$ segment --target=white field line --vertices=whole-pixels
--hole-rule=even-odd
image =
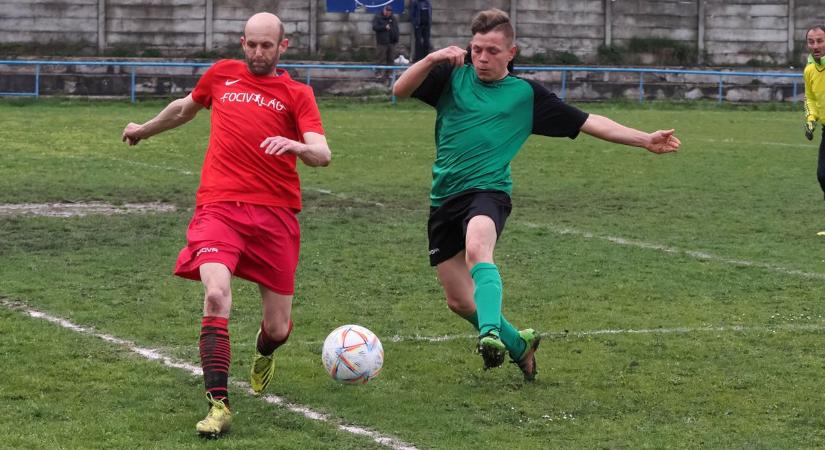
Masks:
[[[752,267],[766,270],[782,274],[811,279],[825,279],[825,273],[803,271],[784,267],[777,264],[730,258],[725,257],[706,252],[676,248],[659,244],[605,235],[598,235],[594,233],[571,228],[525,222],[519,223],[531,228],[544,229],[560,235],[574,235],[589,239],[595,239],[607,241],[615,244],[662,252],[669,254],[686,256],[697,259],[722,263],[739,267]]]
[[[760,145],[761,146],[787,147],[791,148],[812,149],[818,148],[818,144],[814,143],[807,144],[801,143],[796,144],[783,142],[769,142],[761,141],[757,142],[736,140],[731,138],[718,139],[708,138],[697,138],[690,141],[696,141],[720,144],[726,144],[748,146],[748,147]]]
[[[348,196],[344,194],[336,193],[326,189],[311,187],[307,187],[303,186],[302,190],[315,192],[324,195],[328,195],[345,200],[349,200],[354,202],[377,207],[383,208],[387,205],[381,203],[362,199],[355,197]]]
[[[0,302],[5,308],[23,312],[31,317],[43,320],[82,334],[93,336],[126,349],[149,360],[161,362],[165,366],[183,370],[195,376],[202,376],[202,369],[195,365],[165,355],[155,349],[141,347],[127,340],[103,333],[97,332],[93,328],[81,326],[64,319],[31,308],[20,302],[13,301],[0,297]],[[339,430],[356,435],[368,437],[377,443],[395,450],[419,450],[414,446],[404,442],[395,437],[383,434],[357,425],[338,423],[337,420],[303,405],[291,403],[281,397],[269,394],[259,397],[264,401],[271,404],[280,406],[290,411],[301,415],[309,419],[331,424],[336,426]],[[232,384],[252,395],[254,394],[248,383],[233,380]]]
[[[107,159],[112,161],[126,163],[126,164],[150,168],[175,172],[184,175],[193,176],[198,176],[200,173],[179,168],[168,166],[155,165],[111,156],[97,156],[101,159]],[[329,195],[338,198],[352,201],[357,203],[361,203],[373,206],[381,207],[385,207],[385,205],[381,203],[348,196],[347,195],[333,192],[327,189],[312,187],[302,186],[303,190],[315,192],[324,195]]]
[[[544,229],[559,235],[574,235],[589,239],[595,239],[607,241],[615,244],[662,252],[669,254],[687,256],[696,259],[716,262],[739,267],[750,267],[768,270],[780,274],[812,279],[825,279],[825,273],[803,271],[784,267],[777,264],[724,257],[707,252],[678,248],[650,242],[641,241],[606,235],[598,235],[592,232],[565,227],[561,227],[549,224],[539,224],[527,222],[518,223],[529,228]],[[311,189],[317,192],[351,200],[368,205],[384,207],[384,204],[338,194],[324,189]]]
[[[198,173],[191,171],[173,167],[156,165],[137,161],[114,157],[110,156],[102,157],[100,159],[106,159],[131,165],[155,169],[175,172],[184,175],[198,175]]]
[[[99,160],[106,160],[142,167],[173,172],[185,175],[198,175],[198,173],[192,171],[170,166],[166,166],[158,165],[112,156],[100,154],[88,155],[82,155],[66,154],[59,154],[61,158],[78,160],[79,159],[85,160],[90,156]]]
[[[774,326],[753,327],[738,325],[711,327],[686,327],[635,329],[607,329],[586,331],[542,332],[543,337],[558,339],[569,338],[582,338],[605,335],[678,334],[709,333],[729,333],[762,332],[791,331],[812,332],[825,331],[825,324],[778,324]],[[418,335],[408,336],[394,335],[388,339],[392,342],[424,342],[437,343],[458,340],[473,340],[478,336],[468,334],[466,335],[451,335],[429,336]]]

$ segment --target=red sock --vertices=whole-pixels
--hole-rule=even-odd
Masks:
[[[228,407],[228,376],[231,359],[231,354],[228,327],[228,319],[214,316],[205,316],[202,320],[202,328],[199,343],[201,362],[206,392],[215,400],[222,400]]]
[[[293,328],[293,321],[290,319],[288,327],[288,331],[286,337],[280,341],[274,341],[266,332],[263,325],[263,320],[261,323],[261,332],[259,335],[257,342],[257,349],[260,354],[266,356],[271,355],[274,351],[288,340]]]

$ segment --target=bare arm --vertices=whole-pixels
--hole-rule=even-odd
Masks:
[[[659,154],[677,151],[681,143],[679,139],[673,135],[674,130],[659,130],[652,133],[648,133],[624,126],[606,117],[594,114],[590,114],[581,129],[585,133],[600,139],[616,143],[644,148],[651,152]]]
[[[193,119],[203,106],[193,100],[190,93],[187,97],[175,100],[168,105],[156,116],[143,124],[129,123],[125,128],[122,134],[122,140],[130,145],[136,145],[141,139],[145,139],[165,131],[179,126]]]
[[[393,89],[393,95],[400,98],[406,98],[410,97],[426,78],[429,73],[434,67],[443,62],[449,62],[456,67],[463,65],[466,52],[465,50],[455,46],[450,46],[431,53],[405,70],[394,84]]]
[[[331,153],[324,135],[313,132],[307,132],[303,134],[303,143],[291,140],[282,136],[267,137],[260,145],[268,155],[279,156],[289,152],[294,153],[305,165],[313,167],[326,166],[330,163],[331,157]]]

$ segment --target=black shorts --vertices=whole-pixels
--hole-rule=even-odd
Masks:
[[[472,190],[466,191],[449,198],[440,207],[431,207],[428,223],[429,253],[430,265],[435,266],[451,258],[465,249],[466,232],[468,224],[471,218],[482,215],[490,217],[496,225],[497,237],[501,235],[506,221],[512,209],[510,197],[507,193],[495,190]]]

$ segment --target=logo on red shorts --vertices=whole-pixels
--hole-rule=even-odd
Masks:
[[[201,248],[197,251],[196,256],[197,257],[204,253],[218,253],[220,249],[213,247],[204,247],[202,248]]]

